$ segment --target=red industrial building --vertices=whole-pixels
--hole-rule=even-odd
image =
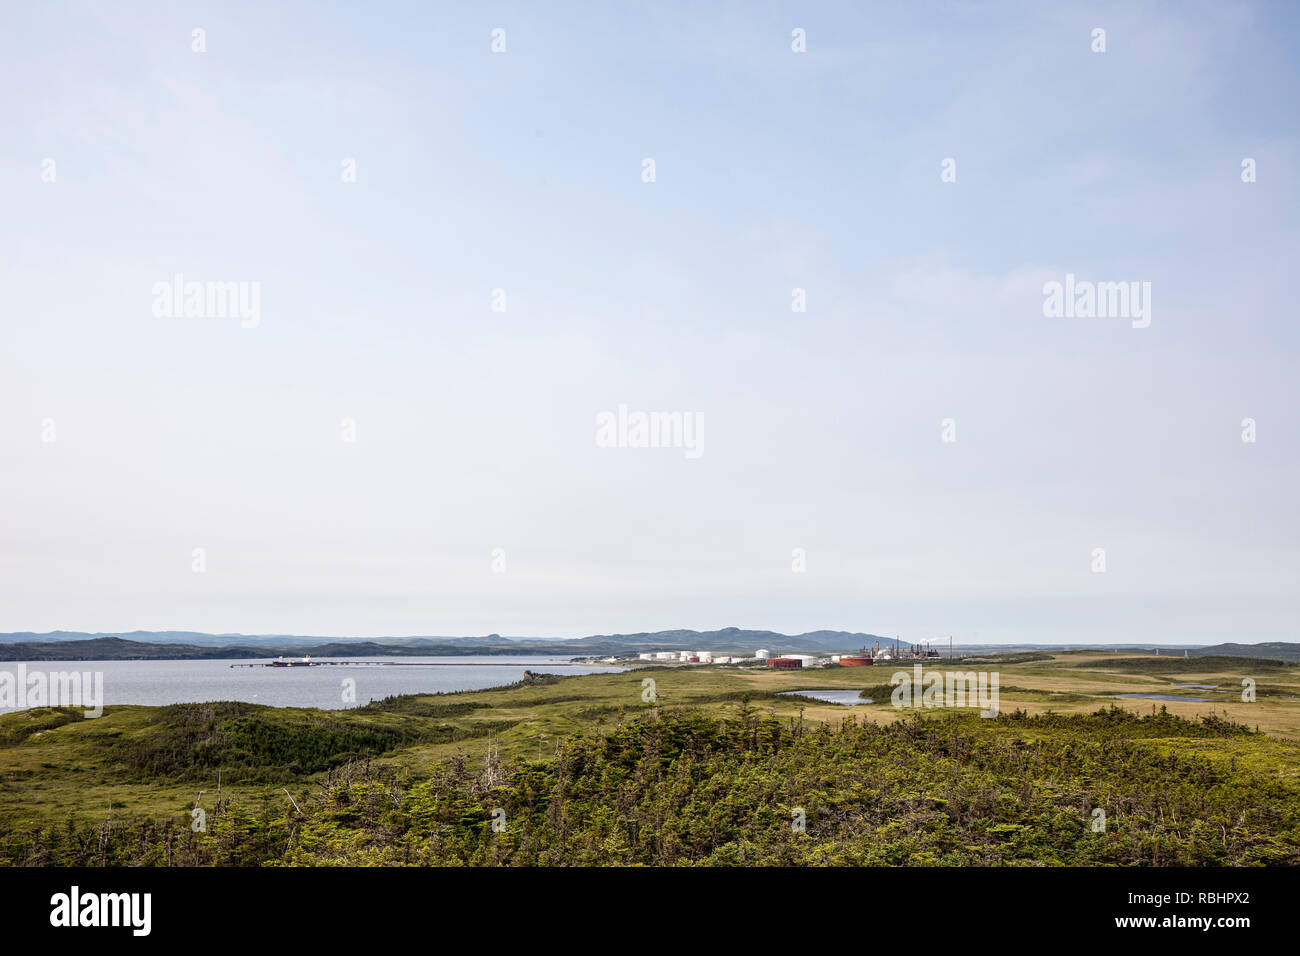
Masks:
[[[784,669],[795,669],[802,668],[803,664],[802,660],[797,658],[789,658],[779,657],[777,658],[769,658],[767,662],[768,667]]]

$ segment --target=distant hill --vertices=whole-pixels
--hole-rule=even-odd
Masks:
[[[278,647],[320,644],[341,639],[303,635],[248,635],[232,633],[221,634],[181,631],[85,632],[54,631],[46,633],[16,632],[0,634],[0,645],[15,643],[40,643],[85,640],[110,637],[145,643],[164,644],[187,644],[197,646],[246,646],[251,647],[274,646]],[[495,634],[484,637],[388,637],[357,639],[345,638],[340,640],[364,640],[375,643],[416,644],[420,643],[457,644],[482,644],[505,640],[532,641],[536,638],[504,639]]]
[[[516,644],[506,647],[487,645],[426,643],[411,645],[383,644],[372,641],[336,641],[327,643],[282,645],[264,644],[257,646],[240,645],[202,646],[189,644],[137,642],[114,637],[100,637],[83,640],[48,641],[27,643],[19,642],[0,645],[0,660],[29,662],[38,661],[235,659],[310,656],[320,658],[361,657],[492,655],[497,654],[554,653],[548,650],[538,651],[526,644]]]
[[[594,635],[578,639],[507,637],[495,634],[478,637],[424,637],[336,638],[299,635],[217,635],[184,631],[151,632],[140,631],[111,634],[58,631],[41,634],[22,632],[0,634],[0,661],[93,660],[233,659],[307,655],[324,658],[359,657],[499,655],[535,654],[597,657],[652,651],[702,650],[751,654],[762,647],[776,653],[827,653],[849,651],[877,643],[892,647],[896,639],[867,633],[823,629],[791,636],[768,630],[731,627],[710,631],[683,629],[625,634]],[[1300,643],[1275,642],[1259,644],[1224,643],[1208,647],[1159,646],[1159,650],[1187,654],[1191,657],[1219,656],[1300,662]],[[1156,645],[1050,645],[957,644],[958,656],[973,653],[1023,653],[1029,650],[1109,650],[1149,651]],[[946,654],[946,646],[936,641],[935,649]],[[911,642],[898,641],[900,648],[912,648]]]
[[[582,638],[565,644],[573,647],[607,646],[630,650],[671,650],[752,651],[766,649],[777,652],[853,650],[877,642],[893,644],[894,639],[866,633],[822,630],[795,635],[786,635],[768,630],[752,630],[730,627],[712,631],[698,631],[685,629],[627,634],[599,635]],[[899,641],[901,647],[911,647],[910,643]]]
[[[0,659],[14,661],[215,659],[265,658],[278,656],[363,657],[551,654],[570,656],[605,656],[657,650],[697,650],[749,652],[765,647],[775,653],[811,652],[818,653],[859,648],[879,641],[893,645],[893,640],[869,634],[823,630],[792,636],[764,630],[746,630],[732,627],[706,632],[682,629],[658,632],[592,636],[579,639],[505,638],[493,633],[484,637],[343,639],[285,635],[212,635],[189,632],[129,632],[129,636],[60,632],[45,634],[12,633],[0,636]]]
[[[1202,647],[1190,651],[1191,657],[1214,656],[1261,658],[1295,662],[1300,661],[1300,643],[1290,642],[1269,642],[1257,644],[1224,643],[1208,647]]]
[[[245,647],[204,647],[180,644],[156,644],[124,640],[115,636],[89,639],[7,644],[0,647],[0,658],[10,661],[139,660],[226,658],[266,657],[265,650]]]

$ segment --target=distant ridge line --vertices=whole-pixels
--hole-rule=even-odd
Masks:
[[[819,630],[791,636],[772,631],[731,627],[710,631],[682,629],[624,634],[595,635],[573,639],[549,638],[507,638],[495,633],[480,637],[423,637],[327,638],[298,635],[211,634],[187,631],[98,633],[62,631],[44,633],[14,632],[0,635],[0,659],[16,661],[57,660],[125,660],[236,659],[307,655],[319,657],[378,657],[546,654],[573,656],[609,656],[660,650],[754,651],[764,647],[774,653],[850,651],[880,643],[892,647],[896,638],[860,632]],[[1214,645],[1162,645],[1128,642],[1112,644],[996,644],[953,643],[953,650],[964,652],[1021,651],[1043,650],[1158,651],[1196,656],[1237,656],[1300,662],[1300,643],[1270,642],[1255,644],[1229,643]],[[944,640],[932,638],[936,650],[945,653]],[[914,647],[914,642],[896,641],[901,648]]]

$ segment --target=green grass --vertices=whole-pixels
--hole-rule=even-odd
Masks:
[[[1135,674],[1174,674],[1203,673],[1209,671],[1254,674],[1262,672],[1277,673],[1287,673],[1295,671],[1296,664],[1276,660],[1257,658],[1208,656],[1196,658],[1183,658],[1153,655],[1139,658],[1132,657],[1108,659],[1105,664],[1107,670]],[[1096,661],[1086,661],[1071,665],[1081,669],[1098,669]]]
[[[546,759],[471,762],[456,754],[418,777],[372,761],[348,762],[293,801],[216,802],[201,833],[172,818],[122,817],[108,827],[93,824],[13,828],[0,839],[0,859],[24,865],[358,865],[1109,865],[1295,865],[1300,863],[1300,786],[1261,768],[1225,762],[1185,744],[1191,740],[1265,757],[1278,743],[1220,718],[1190,721],[1162,712],[1142,717],[1119,708],[1069,715],[1004,714],[992,720],[951,712],[879,724],[848,719],[833,728],[765,715],[742,700],[729,714],[651,708],[615,726],[574,735]],[[1105,813],[1105,828],[1096,828],[1097,810]]]
[[[888,667],[781,672],[759,668],[647,667],[625,672],[539,679],[485,691],[394,698],[351,710],[331,711],[226,703],[164,707],[112,707],[93,721],[72,710],[42,709],[0,717],[0,839],[6,834],[103,826],[171,828],[183,835],[195,803],[259,836],[243,847],[227,832],[223,861],[264,862],[275,857],[270,819],[283,822],[290,811],[285,787],[301,805],[317,799],[340,774],[368,773],[400,796],[454,766],[483,769],[496,757],[507,767],[551,766],[573,742],[618,734],[650,713],[730,720],[743,707],[800,735],[824,726],[833,733],[849,718],[885,728],[909,716],[890,706],[888,678],[897,670],[912,671],[909,662]],[[1010,656],[997,664],[938,660],[926,669],[999,670],[1002,717],[989,721],[958,715],[964,733],[994,749],[1017,741],[1054,746],[1066,739],[1086,748],[1095,744],[1088,724],[1068,721],[1120,703],[1119,713],[1152,722],[1115,724],[1113,729],[1149,759],[1195,758],[1214,774],[1242,771],[1281,787],[1275,798],[1289,801],[1300,775],[1300,668],[1242,659],[1123,657],[1093,653]],[[1173,723],[1146,734],[1163,710],[1153,702],[1105,698],[1115,692],[1157,692],[1214,697],[1212,704],[1171,703],[1163,712]],[[780,694],[783,690],[855,688],[876,702],[852,708]],[[1264,730],[1261,735],[1202,733],[1219,722]],[[1240,701],[1240,680],[1245,675],[1260,681],[1256,703]],[[1053,771],[1051,787],[1077,787],[1066,762]],[[1193,692],[1171,688],[1185,682],[1221,684],[1221,692]],[[655,704],[643,700],[645,680],[654,680]],[[1261,792],[1257,787],[1237,795],[1249,802]],[[1267,853],[1235,862],[1273,860]],[[416,859],[425,851],[407,846]]]

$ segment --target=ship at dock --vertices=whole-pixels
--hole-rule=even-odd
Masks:
[[[271,662],[265,666],[276,667],[303,667],[320,666],[312,661],[309,656],[306,656],[299,660],[287,659],[281,657],[276,660]]]

